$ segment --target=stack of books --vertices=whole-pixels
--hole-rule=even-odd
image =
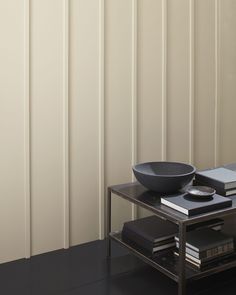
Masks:
[[[234,242],[233,237],[230,237],[223,233],[209,228],[204,228],[199,230],[187,232],[186,237],[186,261],[193,266],[199,269],[202,269],[206,267],[210,267],[212,263],[214,263],[223,259],[227,256],[227,257],[234,254]],[[175,238],[176,242],[176,247],[179,248],[179,238],[177,234]],[[180,255],[176,250],[175,255]]]
[[[160,251],[171,248],[175,247],[175,237],[178,231],[178,227],[174,224],[168,221],[163,220],[154,216],[150,216],[148,217],[142,218],[124,223],[122,234],[122,240],[133,247],[137,246],[137,247],[142,249],[146,251],[152,255]]]
[[[220,167],[206,170],[196,172],[195,176],[194,185],[198,185],[209,186],[215,189],[217,193],[223,196],[230,196],[236,194],[236,164],[231,164]]]

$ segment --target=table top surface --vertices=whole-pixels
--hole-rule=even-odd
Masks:
[[[161,197],[164,197],[166,195],[150,191],[143,186],[137,182],[132,182],[123,184],[111,186],[109,188],[111,192],[127,200],[151,211],[157,215],[157,216],[162,217],[175,223],[180,224],[180,223],[191,224],[215,218],[222,217],[233,214],[236,214],[236,195],[231,196],[228,198],[232,199],[232,206],[226,208],[205,213],[192,216],[188,216],[169,207],[161,204]]]

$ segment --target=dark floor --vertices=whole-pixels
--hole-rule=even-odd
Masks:
[[[101,295],[158,295],[173,295],[177,294],[177,285],[172,281],[154,269],[141,262],[136,258],[126,252],[117,245],[112,245],[113,254],[110,262],[106,260],[105,245],[105,241],[98,241],[71,248],[68,250],[61,250],[41,255],[35,256],[28,260],[20,260],[0,265],[0,295],[88,295],[92,294]],[[194,295],[199,294],[203,295],[212,294],[219,295],[217,294],[231,295],[236,294],[236,269],[222,273],[197,282],[188,286],[188,294]]]

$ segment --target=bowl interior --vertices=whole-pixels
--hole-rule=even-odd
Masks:
[[[145,174],[157,176],[176,176],[190,174],[194,172],[195,168],[189,164],[173,162],[150,162],[148,163],[144,163],[136,165],[135,168],[138,172]]]

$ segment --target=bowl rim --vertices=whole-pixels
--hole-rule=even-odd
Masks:
[[[166,161],[151,161],[147,162],[144,162],[133,165],[132,168],[135,171],[141,174],[145,175],[161,177],[174,177],[172,178],[186,176],[194,174],[196,171],[196,167],[191,164],[182,162]],[[139,170],[136,169],[137,166],[140,166],[144,164],[152,164],[155,163],[163,163],[178,164],[188,166],[192,168],[192,171],[187,173],[176,175],[167,175],[161,174],[163,175],[158,174],[144,173]]]

